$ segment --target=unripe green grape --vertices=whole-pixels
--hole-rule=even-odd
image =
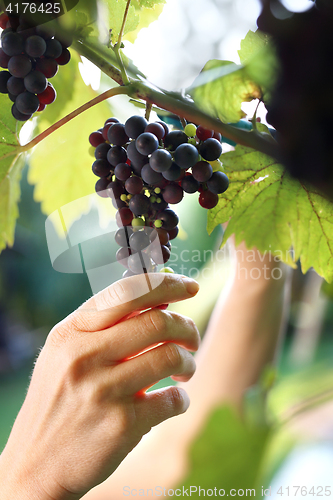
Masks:
[[[130,199],[134,196],[132,194],[128,194],[127,196],[127,200],[132,200]]]
[[[165,267],[161,269],[160,272],[163,273],[169,273],[174,274],[175,272],[172,268],[168,267]]]
[[[126,194],[122,194],[120,197],[121,201],[122,201],[126,202],[127,200],[127,195]]]
[[[156,201],[156,197],[155,196],[151,196],[150,199],[151,203],[155,203]]]
[[[145,221],[141,218],[134,218],[132,221],[132,226],[135,227],[144,227],[145,225]]]
[[[193,124],[187,124],[184,130],[185,134],[189,137],[194,137],[196,135],[197,127]]]
[[[92,146],[90,146],[88,150],[88,154],[92,157],[95,158],[95,149],[97,149]]]
[[[162,221],[158,219],[158,220],[155,221],[154,226],[157,228],[161,228],[163,224],[163,223]]]
[[[196,146],[197,142],[195,138],[189,138],[188,143],[189,144]]]
[[[161,193],[161,189],[157,187],[157,189],[156,187],[154,191],[156,194],[160,194]]]
[[[213,172],[220,171],[224,171],[223,165],[222,164],[220,160],[216,160],[212,162],[210,162],[210,163],[213,169]]]

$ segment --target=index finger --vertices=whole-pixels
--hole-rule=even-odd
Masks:
[[[77,330],[92,332],[105,329],[117,323],[133,313],[156,307],[163,304],[175,302],[193,297],[199,291],[199,286],[197,282],[185,276],[173,274],[164,274],[161,282],[161,273],[149,273],[150,287],[150,291],[147,285],[147,275],[138,275],[122,279],[116,282],[100,292],[83,304],[68,318],[73,324]]]

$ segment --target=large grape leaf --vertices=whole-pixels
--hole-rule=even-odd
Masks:
[[[165,0],[161,0],[155,5],[149,6],[141,8],[139,12],[140,17],[140,21],[137,27],[134,31],[128,32],[124,38],[134,44],[134,42],[142,28],[148,27],[151,23],[157,19],[161,13],[164,7]],[[153,1],[148,3],[154,3]],[[133,4],[136,6],[136,3]]]
[[[108,26],[111,31],[112,42],[115,43],[118,38],[122,24],[127,2],[126,0],[107,0],[104,2],[107,7],[109,12],[109,19]],[[125,26],[124,33],[125,34],[135,30],[139,24],[140,18],[137,12],[137,9],[132,5],[130,5]]]
[[[231,490],[235,490],[235,498],[241,497],[241,493],[237,494],[239,490],[247,491],[247,496],[261,496],[261,492],[258,487],[265,455],[270,441],[271,432],[269,428],[264,425],[260,426],[250,426],[239,417],[234,409],[228,406],[221,406],[216,409],[210,417],[205,428],[192,446],[189,457],[190,465],[190,471],[188,475],[177,488],[181,488],[182,496],[189,496],[191,486],[191,498],[198,498],[204,496],[203,490],[199,494],[199,487],[207,491],[216,488],[217,492],[224,489],[225,497],[229,496]],[[255,488],[256,493],[249,493]]]
[[[94,187],[96,179],[91,170],[91,166],[94,160],[89,153],[90,145],[88,141],[89,134],[104,125],[105,120],[111,115],[108,103],[102,102],[86,111],[51,134],[38,144],[31,155],[28,179],[30,183],[35,184],[34,196],[35,200],[41,203],[42,211],[48,215],[54,211],[72,201],[82,199],[80,203],[74,204],[78,211],[71,210],[71,223],[89,208],[89,199],[83,197],[94,192]],[[75,78],[73,98],[60,112],[63,117],[97,95],[90,87],[85,85],[81,78]],[[45,120],[42,113],[40,120],[40,129],[45,129],[49,124],[46,116]]]
[[[202,85],[197,86],[195,81],[192,87],[191,94],[197,106],[206,113],[218,118],[224,122],[237,122],[246,115],[241,108],[242,103],[261,97],[261,93],[260,89],[249,77],[244,66],[234,71],[220,78],[213,79]],[[203,73],[217,68],[221,68],[229,66],[233,67],[233,63],[229,61],[214,60],[210,60],[203,69]],[[201,73],[198,77],[203,77]]]
[[[333,204],[311,187],[291,178],[284,168],[270,157],[246,147],[239,146],[233,151],[222,155],[223,164],[230,181],[229,189],[221,196],[218,205],[208,213],[208,230],[210,234],[218,224],[229,221],[224,237],[224,241],[235,232],[237,245],[244,239],[248,248],[256,247],[263,253],[270,251],[284,262],[292,266],[300,259],[303,273],[312,267],[330,283],[333,279]]]

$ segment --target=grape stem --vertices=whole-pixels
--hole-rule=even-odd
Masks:
[[[32,148],[55,131],[67,123],[87,110],[103,101],[116,95],[124,94],[128,94],[128,87],[121,86],[111,89],[110,89],[84,104],[55,123],[50,127],[37,136],[32,140],[25,145],[20,147],[20,152],[24,152]]]
[[[122,24],[119,35],[117,43],[114,46],[114,50],[120,69],[122,77],[123,83],[125,85],[129,84],[129,79],[127,75],[126,71],[122,58],[121,52],[120,52],[122,40],[123,35],[130,6],[131,0],[127,0],[127,2],[123,18]]]

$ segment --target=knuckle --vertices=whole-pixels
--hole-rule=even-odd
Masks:
[[[165,362],[170,369],[178,371],[182,371],[181,370],[183,366],[183,357],[180,350],[179,346],[175,344],[171,343],[166,343],[168,344],[164,344],[163,354],[164,356]]]
[[[115,283],[109,287],[105,291],[105,299],[106,305],[110,306],[117,305],[121,305],[125,303],[130,302],[135,298],[134,290],[132,286],[129,286],[129,279],[126,284],[122,283],[123,279]]]
[[[174,387],[170,392],[170,397],[171,405],[175,413],[177,413],[182,412],[184,405],[184,400],[183,393],[176,387]]]
[[[153,332],[159,334],[159,335],[167,329],[168,325],[168,319],[167,314],[162,311],[158,309],[153,309],[149,311],[148,311],[146,315],[145,314],[146,323],[148,330]]]

